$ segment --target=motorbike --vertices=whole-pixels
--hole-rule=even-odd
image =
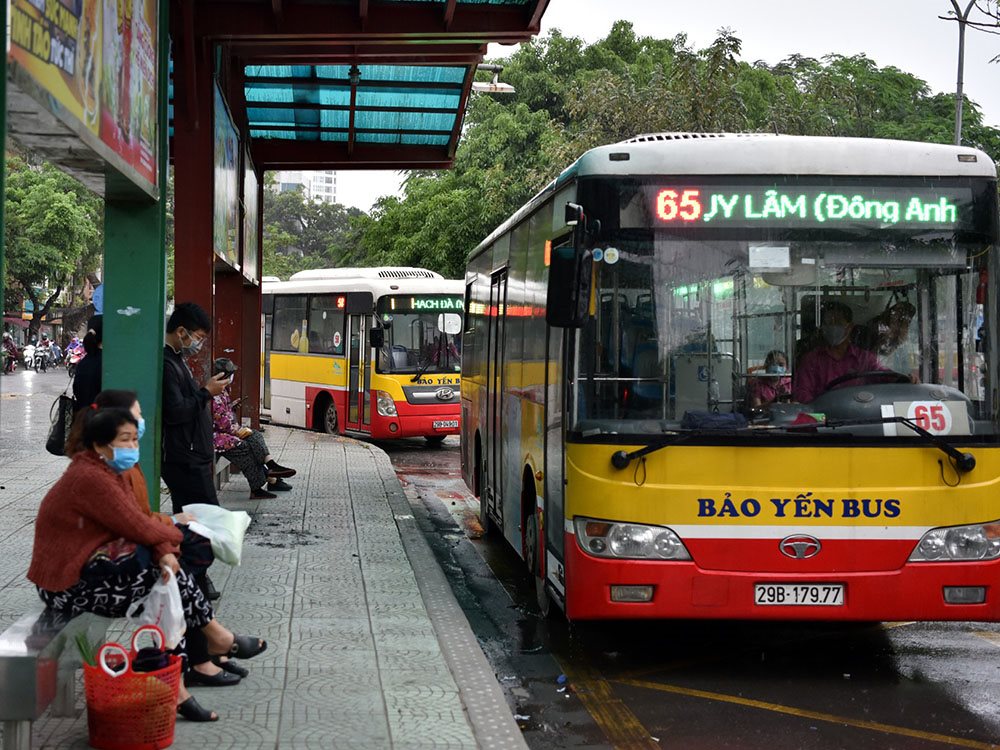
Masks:
[[[33,368],[34,362],[35,345],[29,343],[25,345],[22,351],[22,359],[24,364],[25,370],[30,370]]]
[[[36,346],[33,352],[32,363],[36,372],[46,372],[48,367],[49,361],[51,356],[51,352],[48,347]]]
[[[74,376],[78,365],[85,355],[85,351],[82,346],[74,349],[69,350],[66,357],[67,366],[67,370],[70,377]]]

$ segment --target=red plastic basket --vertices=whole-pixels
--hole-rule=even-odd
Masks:
[[[169,747],[173,741],[176,718],[176,702],[181,676],[181,657],[170,655],[168,666],[159,670],[148,672],[134,672],[131,667],[131,660],[137,653],[137,638],[143,632],[155,632],[159,637],[159,648],[163,643],[163,633],[154,626],[143,626],[133,635],[131,655],[118,643],[107,643],[98,651],[96,667],[84,663],[84,677],[90,746],[103,750],[158,750]],[[119,668],[117,672],[108,662],[108,656],[112,655],[112,664]]]

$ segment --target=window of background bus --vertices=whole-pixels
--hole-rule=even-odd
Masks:
[[[306,327],[306,295],[280,295],[275,297],[274,304],[274,315],[272,325],[272,350],[284,352],[299,352],[305,343],[304,338]]]
[[[344,355],[344,312],[336,306],[337,297],[333,295],[315,295],[310,298],[308,335],[309,341],[309,352],[315,354],[321,354]]]

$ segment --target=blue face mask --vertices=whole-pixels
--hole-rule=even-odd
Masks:
[[[786,371],[786,367],[781,365],[772,364],[768,366],[766,372],[770,374],[784,374]]]
[[[139,448],[133,448],[113,447],[113,457],[105,460],[108,466],[117,473],[121,473],[133,467],[139,461]]]
[[[143,417],[139,417],[137,421],[137,435],[139,440],[141,440],[145,432],[145,421]]]

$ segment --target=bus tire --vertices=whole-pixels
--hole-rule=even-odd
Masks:
[[[327,434],[333,435],[338,434],[338,420],[336,408],[331,399],[327,398],[322,400],[319,409],[319,414],[317,422],[317,426],[319,430]]]
[[[543,579],[540,574],[541,566],[539,555],[541,544],[537,512],[532,506],[532,511],[525,520],[524,529],[524,558],[530,573],[534,579],[536,600],[541,616],[547,618],[553,615],[558,608],[554,606]]]
[[[435,435],[431,436],[425,436],[425,439],[429,447],[436,448],[440,448],[444,441],[446,436]]]

